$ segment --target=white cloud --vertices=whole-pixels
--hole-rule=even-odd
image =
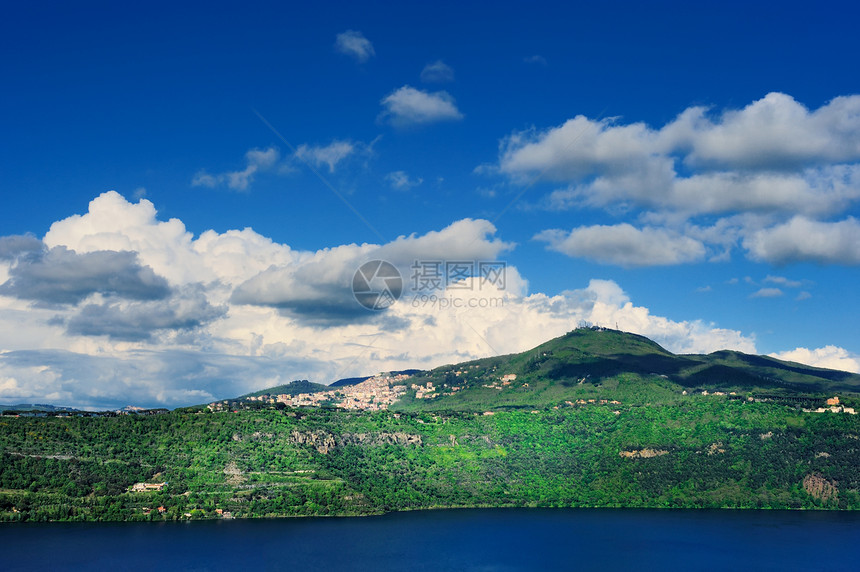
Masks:
[[[60,245],[37,255],[22,258],[9,268],[9,279],[0,285],[0,294],[33,301],[39,304],[53,305],[76,304],[95,294],[99,294],[134,300],[158,300],[166,298],[170,292],[167,281],[153,272],[152,268],[140,264],[136,252],[99,251],[79,254]]]
[[[778,288],[774,288],[762,288],[750,295],[751,298],[768,298],[781,297],[784,293]]]
[[[344,160],[356,152],[357,149],[355,144],[349,141],[333,140],[328,146],[313,146],[306,144],[300,145],[296,150],[295,155],[298,159],[308,162],[315,166],[327,165],[330,173],[333,173],[337,164]]]
[[[247,191],[254,178],[255,174],[266,171],[274,167],[279,158],[279,150],[273,147],[265,149],[252,149],[245,153],[246,167],[240,171],[226,172],[214,175],[210,174],[204,170],[199,171],[192,180],[192,186],[203,186],[212,188],[220,186],[226,186],[231,189],[241,191]]]
[[[393,188],[399,190],[407,190],[423,183],[423,179],[421,178],[412,179],[405,171],[394,171],[385,176],[386,179]]]
[[[384,110],[379,118],[387,121],[396,126],[403,126],[423,124],[445,121],[460,120],[463,116],[456,106],[453,98],[446,91],[431,92],[423,91],[406,85],[385,96],[381,101]]]
[[[679,353],[705,353],[728,348],[755,353],[754,340],[736,331],[721,329],[699,321],[678,322],[652,315],[647,308],[635,306],[618,284],[610,280],[591,280],[585,288],[567,291],[553,297],[541,293],[524,296],[502,292],[487,291],[475,292],[450,290],[441,296],[450,303],[443,311],[438,305],[402,301],[391,308],[392,312],[419,325],[421,335],[415,336],[413,330],[405,330],[392,334],[394,339],[408,340],[409,353],[416,357],[411,361],[424,364],[451,363],[465,359],[524,351],[554,337],[562,335],[584,321],[644,335],[656,341],[671,351]],[[500,295],[504,304],[490,307],[471,308],[464,302],[471,298],[493,299]],[[395,343],[379,343],[383,347],[402,347]],[[463,300],[463,304],[456,308],[452,300]],[[417,356],[432,356],[424,360]]]
[[[852,217],[836,222],[819,222],[797,215],[787,222],[779,225],[754,232],[745,238],[743,243],[754,259],[779,264],[807,261],[821,263],[844,264],[852,265],[860,264],[860,221]]]
[[[360,31],[348,30],[342,33],[336,35],[335,49],[339,52],[354,58],[361,63],[363,63],[376,54],[372,44]]]
[[[812,112],[790,96],[782,93],[771,93],[741,109],[723,112],[715,122],[707,118],[706,109],[699,107],[689,109],[665,128],[666,135],[675,138],[679,147],[689,146],[690,152],[686,159],[690,164],[747,169],[784,169],[824,162],[842,163],[860,161],[860,96],[837,97],[827,104]]]
[[[492,261],[513,245],[490,237],[497,231],[489,221],[465,219],[454,223],[439,231],[432,231],[422,236],[402,236],[384,245],[345,245],[319,251],[297,263],[271,267],[238,286],[231,299],[233,303],[272,307],[295,319],[317,326],[345,325],[351,322],[379,319],[382,315],[368,312],[355,301],[351,289],[354,274],[363,263],[373,260],[385,260],[397,267],[409,288],[409,278],[416,261]]]
[[[678,322],[662,317],[652,315],[647,308],[634,305],[627,294],[612,280],[591,280],[587,288],[579,291],[565,292],[565,298],[576,307],[578,306],[580,319],[612,328],[617,324],[620,329],[649,337],[671,351],[677,353],[708,353],[722,349],[735,349],[742,352],[756,353],[754,339],[737,331],[719,328],[699,320]]]
[[[587,258],[605,264],[614,264],[627,267],[663,265],[670,265],[698,261],[704,259],[705,247],[698,240],[662,229],[649,228],[637,229],[627,223],[609,226],[599,225],[575,228],[569,232],[558,230],[547,230],[536,235],[535,239],[548,242],[549,248],[572,257]]]
[[[803,281],[792,280],[782,276],[767,275],[764,280],[766,282],[777,284],[787,288],[798,288],[803,285]]]
[[[708,118],[706,107],[691,107],[658,130],[641,123],[622,124],[616,119],[592,120],[580,115],[557,127],[542,131],[515,132],[503,141],[500,162],[501,170],[510,174],[536,171],[553,180],[569,180],[590,172],[610,173],[620,168],[618,159],[626,155],[632,157],[634,166],[645,158],[666,159],[679,153],[690,166],[737,170],[798,170],[815,165],[860,162],[860,96],[839,97],[811,113],[787,94],[771,93],[741,110],[724,112],[716,122]]]
[[[150,266],[157,275],[165,277],[171,284],[209,283],[215,281],[232,284],[245,280],[274,264],[284,263],[302,256],[285,245],[280,245],[250,229],[228,231],[222,234],[206,230],[196,240],[179,219],[158,220],[155,206],[148,200],[142,199],[137,203],[129,203],[118,193],[110,190],[89,202],[88,212],[82,215],[74,215],[52,224],[43,241],[49,247],[64,246],[80,254],[105,250],[137,252],[141,265]]]
[[[860,356],[851,354],[843,348],[831,345],[811,350],[802,346],[789,351],[768,354],[778,359],[800,363],[812,366],[851,372],[860,374]]]
[[[642,123],[618,126],[613,119],[594,121],[581,115],[567,121],[561,126],[542,132],[533,130],[514,133],[502,141],[500,156],[500,172],[516,177],[538,175],[549,180],[566,181],[602,174],[621,174],[644,171],[653,159],[658,159],[657,134]],[[671,168],[671,159],[661,158],[665,165]]]
[[[566,183],[539,200],[538,205],[551,210],[598,208],[618,217],[634,216],[671,236],[681,235],[698,241],[710,251],[710,261],[729,260],[733,249],[741,245],[751,259],[775,263],[806,262],[860,264],[857,221],[852,216],[838,222],[824,222],[851,211],[860,201],[860,95],[839,97],[812,111],[786,94],[772,93],[742,109],[713,114],[705,107],[691,107],[658,129],[642,123],[625,123],[617,118],[595,120],[579,115],[551,129],[515,132],[501,140],[497,171],[515,182],[530,185],[539,180]],[[578,252],[600,251],[603,258],[610,258],[601,248],[631,229],[618,224],[613,231],[604,229],[574,234],[569,251]],[[689,222],[707,216],[707,226]],[[679,261],[700,259],[695,256],[681,257]]]
[[[422,71],[420,78],[422,82],[429,83],[439,83],[450,82],[454,80],[454,70],[441,60],[436,60],[438,61],[426,65]]]
[[[165,300],[143,301],[109,301],[89,303],[81,307],[67,322],[67,332],[72,335],[93,336],[106,336],[115,340],[138,341],[152,340],[154,336],[161,335],[170,338],[192,334],[206,324],[225,315],[227,306],[215,307],[208,302],[203,286],[185,286]]]
[[[813,216],[826,215],[842,211],[860,199],[860,165],[840,165],[809,168],[797,173],[771,172],[709,172],[681,177],[677,174],[671,158],[647,154],[645,146],[637,148],[633,140],[622,153],[606,134],[596,137],[591,148],[569,153],[569,160],[558,164],[552,164],[536,176],[558,179],[581,179],[585,181],[554,191],[544,200],[543,205],[553,210],[564,210],[585,206],[610,208],[620,203],[641,208],[665,209],[680,212],[687,216],[741,212],[789,214],[800,212]],[[528,153],[517,153],[513,160],[501,168],[520,172],[520,177],[535,169],[524,169],[528,165],[539,166],[545,153],[560,154],[564,150],[536,147]],[[562,145],[564,140],[559,139],[555,144]]]

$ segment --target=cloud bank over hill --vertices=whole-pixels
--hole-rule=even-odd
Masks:
[[[674,321],[635,304],[616,281],[591,279],[555,296],[528,292],[528,281],[513,265],[505,266],[502,280],[478,280],[477,266],[454,281],[433,283],[416,274],[416,263],[500,262],[516,245],[497,236],[497,228],[485,219],[462,219],[436,231],[399,237],[383,244],[347,244],[315,251],[295,250],[248,229],[192,235],[179,219],[160,220],[151,201],[130,202],[116,192],[107,192],[92,200],[86,213],[56,221],[42,239],[31,236],[0,237],[0,400],[15,402],[36,400],[89,407],[111,407],[128,403],[172,407],[235,395],[300,378],[323,382],[379,370],[434,366],[478,357],[522,351],[570,330],[584,321],[644,334],[676,353],[704,353],[726,348],[755,353],[753,337],[696,320]],[[350,287],[357,267],[375,258],[388,261],[400,271],[405,289],[399,301],[382,311],[370,311],[357,304]],[[796,358],[812,362],[842,350],[824,348]],[[852,366],[847,352],[840,364]]]

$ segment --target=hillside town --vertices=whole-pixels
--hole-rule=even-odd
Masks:
[[[336,400],[335,405],[345,409],[374,411],[387,409],[392,404],[399,399],[406,390],[406,386],[402,382],[411,376],[403,374],[380,374],[355,385],[343,387],[333,391],[321,392],[333,394],[332,398]]]
[[[349,410],[370,411],[386,410],[407,391],[404,383],[410,376],[406,374],[381,373],[359,383],[316,392],[299,393],[295,395],[285,394],[272,395],[268,394],[244,398],[244,401],[271,405],[280,404],[290,407],[308,407],[333,406]],[[214,412],[230,410],[231,401],[211,402],[207,408]]]

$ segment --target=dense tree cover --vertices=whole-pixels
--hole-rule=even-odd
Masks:
[[[806,413],[791,405],[695,395],[683,396],[658,383],[646,386],[624,376],[576,386],[568,396],[625,395],[621,405],[593,403],[535,410],[499,407],[489,416],[480,411],[389,411],[360,413],[328,409],[255,409],[221,413],[190,409],[153,416],[124,416],[109,418],[0,418],[0,520],[129,520],[199,518],[271,516],[369,514],[392,510],[457,506],[594,506],[786,508],[860,508],[860,418],[842,413]],[[164,491],[130,492],[134,482],[166,482]],[[812,474],[815,478],[829,494],[809,494],[803,483]]]

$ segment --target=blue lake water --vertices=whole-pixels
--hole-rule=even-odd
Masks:
[[[860,513],[773,511],[699,511],[576,509],[470,509],[409,512],[362,518],[318,518],[170,523],[29,523],[0,525],[0,570],[151,570],[155,569],[208,570],[419,570],[507,571],[540,570],[860,570]]]

